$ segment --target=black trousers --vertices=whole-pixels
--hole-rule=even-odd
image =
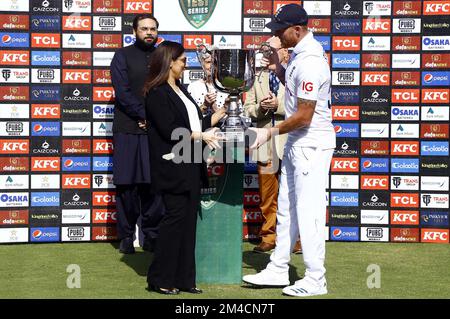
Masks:
[[[134,237],[137,219],[141,216],[141,229],[144,234],[144,240],[156,239],[158,236],[160,222],[163,217],[165,209],[160,195],[156,195],[150,191],[150,184],[135,184],[131,185],[116,185],[116,196],[117,220],[117,233],[120,240],[127,237]]]
[[[198,186],[195,191],[178,194],[170,194],[166,193],[162,195],[163,200],[166,210],[166,212],[160,224],[159,235],[153,261],[149,268],[147,279],[148,284],[164,288],[177,288],[186,289],[196,287],[195,249],[197,216],[200,202],[200,189]]]

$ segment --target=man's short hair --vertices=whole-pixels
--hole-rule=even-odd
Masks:
[[[140,14],[136,15],[134,19],[133,20],[133,28],[136,32],[138,25],[139,21],[145,19],[151,19],[155,21],[157,28],[159,28],[159,24],[158,20],[151,14],[145,13],[144,14]]]

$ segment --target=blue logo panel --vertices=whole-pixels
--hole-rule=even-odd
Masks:
[[[336,131],[336,137],[340,138],[347,137],[354,137],[356,138],[360,136],[359,129],[359,124],[357,123],[334,123],[335,133]]]
[[[112,171],[113,169],[113,158],[111,157],[93,157],[93,170],[96,171]]]
[[[391,172],[396,173],[418,173],[419,171],[419,159],[411,158],[404,158],[406,159],[400,158],[392,158],[391,161]]]
[[[339,33],[337,34],[348,33],[360,33],[361,31],[361,24],[360,20],[354,19],[335,19],[334,18],[332,27],[333,33]]]
[[[32,132],[31,133],[32,136],[60,136],[61,134],[60,122],[32,122],[31,125]]]
[[[53,242],[60,241],[60,228],[58,227],[39,227],[35,228],[30,228],[30,241],[33,242]]]
[[[359,239],[359,228],[357,227],[330,227],[330,239],[334,241],[358,241]]]
[[[62,157],[62,171],[90,171],[91,167],[91,158],[89,157]]]
[[[58,66],[61,64],[61,60],[60,51],[32,51],[31,54],[31,65],[36,66]]]
[[[387,158],[361,158],[361,172],[389,172],[389,159]]]
[[[444,212],[426,211],[427,212],[422,211],[421,214],[420,220],[420,224],[424,226],[443,226],[448,227],[449,225],[449,214],[448,212]]]
[[[331,37],[329,36],[314,36],[314,37],[322,46],[325,51],[330,51],[331,47]]]
[[[32,31],[60,31],[61,27],[61,20],[60,16],[55,15],[53,16],[31,16],[31,21],[30,25]]]
[[[34,207],[45,207],[60,206],[60,193],[58,192],[32,192],[31,195],[31,206]]]
[[[60,101],[61,99],[61,92],[60,87],[54,86],[31,86],[30,91],[30,97],[31,101],[35,102],[36,101]]]
[[[332,67],[335,68],[359,68],[360,66],[361,59],[360,54],[332,54]]]
[[[9,48],[27,48],[30,46],[30,42],[29,33],[18,33],[4,32],[0,32],[0,47]]]
[[[354,207],[359,205],[359,194],[355,192],[331,192],[331,206],[337,206]]]
[[[421,155],[424,156],[448,156],[449,154],[449,142],[421,142]]]
[[[428,72],[422,72],[422,86],[447,86],[447,88],[450,84],[450,71],[434,72],[426,71]]]

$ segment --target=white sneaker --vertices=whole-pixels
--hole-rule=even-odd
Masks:
[[[297,297],[306,297],[319,295],[323,295],[327,294],[327,285],[325,280],[319,285],[315,284],[311,279],[305,278],[295,282],[295,284],[284,288],[282,291],[284,295],[292,296]]]
[[[289,276],[288,272],[283,273],[279,273],[266,269],[265,269],[260,272],[256,274],[251,275],[247,275],[243,277],[243,282],[258,286],[284,287],[290,284],[289,280]]]

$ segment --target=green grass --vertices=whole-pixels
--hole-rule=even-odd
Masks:
[[[162,298],[160,294],[146,291],[146,271],[153,255],[139,249],[135,255],[120,255],[117,249],[117,244],[103,243],[78,243],[70,244],[4,245],[0,245],[0,298]],[[329,294],[319,298],[450,298],[450,245],[440,244],[349,243],[328,242],[327,247],[327,256],[326,263]],[[267,299],[286,298],[281,295],[281,289],[254,289],[239,285],[220,285],[198,284],[205,292],[201,295],[182,294],[169,298],[215,298],[219,299],[236,298]],[[243,274],[250,274],[262,269],[269,260],[269,254],[256,254],[252,252],[253,244],[244,242],[243,263]],[[69,275],[65,270],[69,264],[78,264],[81,269],[81,289],[68,289],[65,281]],[[381,288],[368,289],[366,283],[368,276],[367,268],[371,263],[381,267]],[[290,274],[291,281],[299,279],[304,271],[301,255],[292,255]]]

